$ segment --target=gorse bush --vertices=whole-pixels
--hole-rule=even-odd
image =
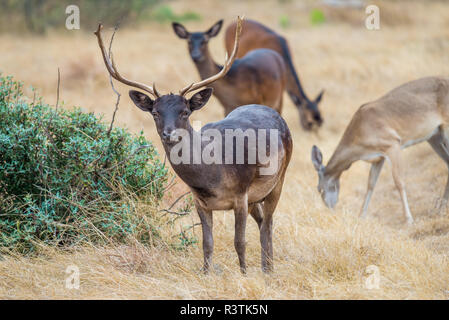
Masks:
[[[45,104],[40,100],[27,103],[22,93],[22,85],[11,78],[0,76],[0,247],[14,248],[22,252],[34,251],[36,239],[54,245],[71,245],[84,241],[96,242],[105,241],[125,241],[129,235],[144,243],[149,243],[158,235],[151,216],[137,212],[136,205],[137,200],[157,205],[163,194],[167,181],[167,169],[159,160],[153,145],[142,134],[135,136],[123,129],[115,127],[111,131],[109,124],[104,123],[92,113],[86,113],[79,109],[70,110],[56,109]]]

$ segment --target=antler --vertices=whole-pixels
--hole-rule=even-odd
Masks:
[[[99,46],[101,50],[104,62],[108,71],[112,77],[118,81],[130,86],[138,88],[149,93],[157,98],[160,97],[159,93],[152,87],[146,85],[141,83],[129,80],[121,76],[118,71],[115,64],[112,53],[110,59],[106,51],[101,34],[101,31],[103,27],[102,24],[99,24],[97,29],[94,33],[97,37]]]
[[[196,90],[200,88],[208,85],[224,77],[231,67],[236,57],[237,51],[238,51],[240,34],[242,29],[242,25],[243,17],[238,16],[236,31],[235,35],[234,48],[229,59],[228,58],[227,51],[225,57],[225,62],[220,72],[215,75],[196,83],[193,83],[182,89],[179,93],[182,97],[189,92]]]

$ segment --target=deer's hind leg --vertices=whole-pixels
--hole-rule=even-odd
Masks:
[[[433,149],[440,157],[440,158],[444,160],[449,169],[449,139],[445,134],[444,130],[441,126],[437,133],[428,140],[429,143]],[[443,197],[444,204],[446,204],[449,199],[449,173],[448,178],[445,189]]]
[[[268,195],[264,200],[263,209],[263,218],[260,229],[261,255],[261,266],[263,272],[273,272],[273,251],[272,238],[273,216],[276,207],[279,200],[283,185],[284,175],[283,175],[274,188]]]

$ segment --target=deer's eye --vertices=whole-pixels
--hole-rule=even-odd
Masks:
[[[152,114],[154,118],[158,118],[159,117],[159,113],[157,112],[152,112]]]
[[[183,118],[187,118],[189,116],[189,112],[188,111],[184,111],[181,113],[181,117]]]

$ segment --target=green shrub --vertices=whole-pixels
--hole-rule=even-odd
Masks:
[[[173,11],[171,7],[167,5],[162,5],[158,7],[154,10],[154,11],[151,18],[160,23],[170,23],[174,21],[179,22],[183,22],[199,20],[202,18],[199,14],[192,11],[189,11],[182,14],[177,14]]]
[[[279,17],[279,23],[282,28],[285,29],[289,28],[291,26],[291,22],[289,17],[287,17],[289,16],[284,14]]]
[[[69,110],[52,108],[41,101],[27,102],[22,93],[22,85],[11,78],[0,76],[0,247],[13,248],[21,252],[34,251],[36,239],[52,245],[66,246],[85,241],[97,243],[103,241],[125,241],[130,235],[144,243],[150,243],[158,234],[152,217],[137,211],[136,203],[157,205],[162,196],[167,183],[167,169],[159,160],[153,145],[142,134],[135,136],[123,129],[115,127],[109,133],[109,124],[104,123],[92,113],[86,113],[79,109]]]
[[[319,9],[313,9],[310,14],[310,17],[312,25],[318,25],[322,24],[326,22],[326,19],[323,11]]]

